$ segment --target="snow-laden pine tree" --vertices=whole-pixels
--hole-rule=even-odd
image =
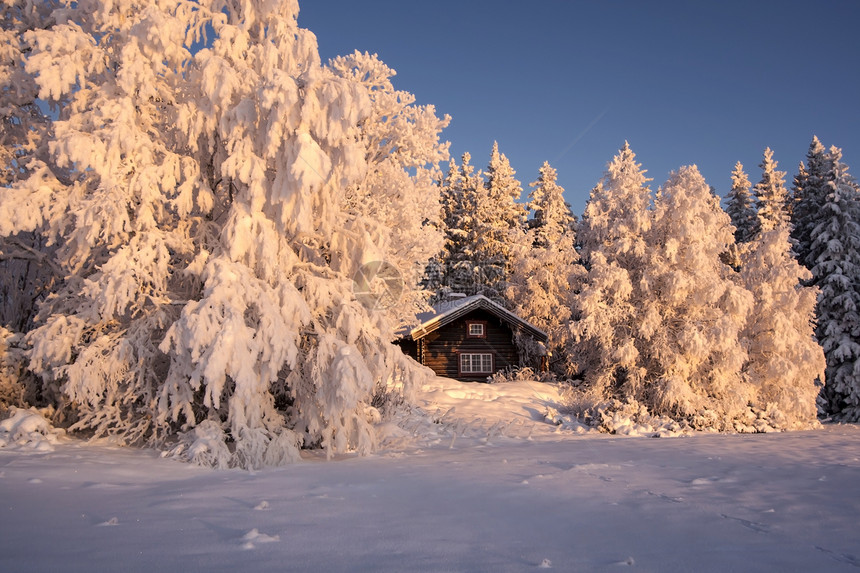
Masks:
[[[813,239],[812,232],[817,224],[817,218],[829,192],[829,183],[832,179],[832,165],[826,149],[818,138],[814,136],[810,144],[806,157],[806,165],[805,170],[799,172],[794,184],[791,237],[795,242],[795,249],[798,261],[811,270],[816,264],[814,258],[810,258]]]
[[[445,296],[448,291],[446,284],[449,278],[448,265],[461,240],[460,228],[463,224],[461,215],[462,211],[460,203],[462,196],[459,191],[461,178],[460,169],[454,158],[450,157],[448,161],[448,168],[444,176],[438,180],[439,194],[439,221],[438,228],[442,236],[442,246],[429,260],[425,269],[421,284],[423,288],[430,296],[430,302],[434,303]]]
[[[549,337],[547,344],[551,353],[550,363],[563,374],[567,367],[565,352],[570,340],[569,324],[574,295],[579,291],[586,270],[580,263],[579,255],[575,247],[575,219],[563,195],[564,190],[557,182],[557,172],[546,161],[540,169],[538,179],[530,184],[532,190],[529,196],[529,210],[534,214],[529,223],[529,229],[525,234],[525,248],[521,249],[514,261],[507,297],[516,313],[546,332]]]
[[[647,235],[652,224],[651,195],[647,177],[627,142],[609,164],[604,177],[592,191],[579,228],[578,238],[587,273],[581,293],[575,298],[572,306],[571,341],[568,353],[571,359],[571,370],[582,372],[586,384],[598,395],[611,394],[614,388],[629,384],[638,385],[644,376],[639,359],[635,332],[642,318],[636,295],[648,257]]]
[[[81,2],[65,5],[56,20],[24,34],[26,73],[38,87],[38,97],[57,108],[51,140],[30,163],[31,172],[0,196],[0,236],[34,231],[55,246],[54,260],[65,276],[41,306],[37,327],[28,334],[30,367],[61,394],[55,405],[75,422],[72,428],[155,445],[182,431],[188,455],[207,464],[252,467],[296,459],[300,445],[367,452],[374,444],[372,397],[378,386],[419,375],[389,342],[392,330],[384,314],[367,309],[353,296],[353,273],[364,261],[392,258],[392,231],[350,205],[348,189],[361,189],[378,163],[367,146],[377,135],[367,125],[378,109],[366,83],[321,65],[314,34],[297,26],[298,5],[294,0],[231,2],[125,2]],[[424,159],[432,163],[441,151],[433,126],[424,132],[425,141],[402,144],[425,149]],[[402,189],[417,205],[427,190],[418,177]],[[192,45],[207,46],[192,54]]]
[[[757,225],[757,215],[751,191],[751,183],[743,167],[742,163],[738,161],[732,173],[732,186],[727,196],[726,210],[735,228],[735,238],[737,243],[746,243],[753,238]]]
[[[803,188],[805,187],[808,175],[804,162],[800,161],[798,165],[798,170],[793,179],[791,188],[787,198],[786,209],[793,228],[793,224],[795,219],[795,209],[797,204],[801,201],[803,193]]]
[[[817,338],[825,353],[827,365],[823,395],[827,412],[840,419],[853,422],[860,421],[860,189],[843,161],[840,148],[832,147],[828,155],[829,172],[823,187],[827,192],[813,220],[815,225],[810,234],[812,241],[807,258],[814,263],[811,282],[820,289],[817,305]]]
[[[819,391],[815,380],[823,375],[825,366],[824,355],[814,336],[813,326],[817,289],[799,285],[801,281],[809,278],[809,272],[795,260],[790,243],[788,223],[783,222],[772,228],[763,221],[763,231],[758,234],[745,258],[741,273],[742,282],[754,296],[755,303],[750,313],[743,336],[748,352],[748,362],[744,370],[753,391],[749,398],[757,417],[749,420],[750,427],[761,430],[769,428],[786,429],[800,429],[812,427],[817,423],[816,397]]]
[[[644,237],[651,225],[651,191],[647,184],[650,180],[642,169],[629,145],[626,141],[624,145],[608,166],[606,173],[597,187],[593,189],[582,218],[579,237],[583,259],[589,264],[592,252],[601,251],[609,261],[622,263],[624,267],[636,267],[635,263],[645,255],[647,247]]]
[[[441,277],[440,281],[441,285],[437,290],[437,297],[444,297],[445,293],[453,292],[471,295],[478,293],[479,274],[474,263],[477,233],[476,228],[477,194],[483,186],[483,178],[480,172],[476,173],[471,162],[471,155],[467,152],[461,156],[461,166],[457,166],[455,161],[450,160],[446,177],[440,182],[441,217],[444,236],[444,245],[438,260]]]
[[[518,251],[523,248],[525,239],[524,234],[527,213],[523,205],[517,202],[522,192],[521,183],[515,178],[516,174],[506,156],[498,151],[498,143],[494,142],[491,152],[489,164],[484,174],[486,179],[483,185],[477,188],[475,215],[475,235],[473,263],[477,272],[478,282],[476,294],[480,294],[504,304],[510,304],[504,299],[512,269],[512,262]]]
[[[770,148],[766,148],[763,155],[763,161],[759,166],[762,170],[762,179],[754,186],[758,218],[755,232],[768,231],[788,222],[789,218],[787,208],[788,192],[785,186],[785,172],[777,170],[778,164],[773,158],[773,152]]]
[[[691,424],[724,429],[746,408],[750,393],[740,374],[745,358],[739,335],[751,305],[750,293],[735,283],[733,269],[722,262],[721,256],[735,240],[730,219],[696,167],[692,165],[672,174],[656,197],[652,226],[645,236],[649,246],[640,279],[633,287],[632,303],[640,312],[640,321],[632,325],[633,345],[629,353],[638,355],[635,364],[640,375],[628,378],[617,391],[622,398],[633,398],[653,413],[687,421]]]

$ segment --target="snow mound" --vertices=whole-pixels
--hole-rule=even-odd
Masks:
[[[191,430],[180,435],[180,442],[168,452],[171,457],[206,467],[211,467],[221,469],[226,469],[232,456],[225,442],[223,431],[219,424],[211,420],[205,420]]]
[[[64,430],[55,428],[45,418],[42,413],[34,408],[26,409],[17,408],[13,406],[9,408],[10,416],[0,422],[0,448],[7,448],[45,452],[53,451],[60,437],[65,434]]]
[[[255,528],[245,534],[242,538],[243,543],[242,548],[246,550],[254,549],[256,543],[271,543],[280,541],[279,535],[271,536],[260,532]]]
[[[635,400],[602,399],[589,391],[569,386],[562,389],[562,399],[563,407],[559,408],[561,414],[553,412],[547,416],[555,423],[562,425],[581,424],[604,433],[623,436],[648,437],[671,437],[689,435],[694,432],[695,427],[711,428],[711,425],[703,424],[694,427],[685,422],[679,422],[669,417],[652,414],[645,405]]]
[[[488,384],[480,382],[464,382],[437,376],[427,381],[417,393],[411,406],[398,413],[388,424],[376,426],[381,449],[402,449],[408,445],[430,446],[443,442],[453,447],[459,439],[476,440],[485,443],[500,439],[558,439],[560,434],[574,434],[597,433],[598,431],[570,417],[559,416],[558,411],[562,403],[559,384],[529,380],[520,380]]]

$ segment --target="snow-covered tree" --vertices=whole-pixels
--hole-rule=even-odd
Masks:
[[[827,192],[814,219],[815,225],[811,232],[812,243],[808,251],[808,259],[814,263],[811,282],[820,289],[817,306],[817,337],[825,353],[827,366],[823,396],[826,402],[827,411],[842,419],[853,422],[860,421],[860,190],[843,162],[840,148],[832,147],[827,158],[831,169],[823,186]]]
[[[804,162],[800,161],[798,165],[798,170],[793,179],[791,188],[787,198],[786,209],[793,228],[793,224],[795,219],[795,208],[798,202],[802,199],[803,189],[805,187],[808,175]]]
[[[647,184],[650,179],[645,176],[646,171],[635,160],[635,155],[626,141],[623,147],[610,163],[601,182],[593,189],[582,218],[578,238],[582,248],[581,253],[586,264],[590,264],[591,253],[600,250],[610,262],[619,262],[626,268],[635,266],[634,262],[644,256],[647,250],[644,235],[650,227],[651,221],[650,205],[652,200],[651,191]]]
[[[656,197],[653,224],[648,234],[649,255],[639,284],[633,288],[639,293],[635,304],[641,311],[642,320],[635,330],[641,377],[629,377],[624,391],[655,413],[723,429],[746,408],[750,393],[740,374],[745,358],[739,335],[752,302],[749,293],[734,282],[734,271],[721,261],[721,256],[735,240],[730,219],[695,166],[690,166],[673,173]],[[710,414],[716,414],[716,422],[711,422]]]
[[[563,195],[564,190],[557,182],[557,171],[545,162],[539,172],[539,178],[531,184],[529,208],[534,214],[525,237],[525,248],[521,249],[515,257],[507,297],[516,313],[549,334],[548,346],[553,355],[549,359],[562,371],[568,366],[562,354],[569,344],[570,332],[568,327],[574,295],[578,292],[584,277],[585,269],[579,262],[579,255],[575,248],[575,219]]]
[[[461,166],[457,166],[455,160],[450,160],[447,174],[440,184],[442,229],[445,235],[444,246],[435,265],[440,275],[437,295],[442,296],[449,291],[466,294],[476,294],[479,281],[474,262],[477,236],[476,225],[477,195],[483,184],[483,179],[480,173],[475,173],[470,154],[466,152],[461,157]]]
[[[424,290],[429,293],[431,302],[435,302],[438,297],[447,290],[446,284],[449,278],[448,273],[448,266],[452,253],[457,252],[461,237],[460,228],[463,223],[461,215],[463,211],[460,204],[462,197],[459,191],[461,187],[460,183],[461,177],[460,169],[454,158],[450,157],[448,161],[448,168],[444,177],[440,178],[437,184],[439,188],[439,220],[438,227],[442,235],[443,243],[439,250],[430,258],[424,271],[421,283]]]
[[[751,183],[743,167],[742,163],[738,161],[732,173],[732,186],[727,196],[727,203],[726,210],[731,219],[731,223],[736,227],[735,238],[737,243],[746,243],[753,238],[757,225],[757,216],[751,190]]]
[[[516,251],[524,245],[524,229],[527,213],[523,205],[517,202],[522,192],[522,185],[515,177],[515,172],[506,156],[498,151],[498,143],[494,142],[485,175],[486,179],[485,184],[477,189],[475,213],[475,247],[473,261],[478,274],[477,294],[482,294],[505,304],[505,295],[512,268],[512,260],[516,255]]]
[[[788,192],[785,186],[785,172],[777,170],[778,163],[773,159],[773,151],[769,148],[765,148],[763,162],[759,165],[762,170],[762,179],[754,186],[754,193],[756,197],[758,220],[755,232],[769,231],[789,221],[787,207]]]
[[[564,190],[557,182],[557,171],[545,161],[539,170],[539,179],[529,184],[532,189],[529,195],[529,201],[528,208],[534,214],[528,225],[535,246],[542,247],[548,247],[559,242],[569,235],[576,225],[576,219],[563,195]]]
[[[328,65],[338,76],[356,81],[367,87],[371,103],[371,114],[361,122],[361,144],[366,150],[365,159],[370,167],[359,184],[348,187],[345,199],[348,211],[361,221],[378,250],[376,254],[369,252],[363,258],[378,256],[385,265],[393,265],[406,283],[395,304],[387,309],[390,321],[395,324],[416,315],[426,301],[426,293],[413,287],[419,283],[430,259],[439,253],[443,244],[443,235],[441,231],[438,164],[448,158],[448,144],[439,142],[440,132],[450,123],[450,116],[436,118],[434,106],[414,106],[415,96],[405,91],[396,90],[390,80],[396,73],[373,55],[356,52],[333,60]]]
[[[783,429],[799,429],[811,427],[816,423],[816,398],[818,391],[815,380],[823,375],[825,364],[823,352],[814,337],[813,326],[817,288],[800,286],[800,281],[809,278],[809,272],[794,259],[789,238],[788,224],[782,223],[775,227],[760,233],[754,241],[741,270],[742,282],[754,296],[755,302],[743,333],[749,356],[745,371],[753,392],[749,398],[759,417],[758,423],[767,427]]]
[[[61,394],[58,410],[78,420],[72,427],[158,445],[168,436],[183,432],[188,455],[212,464],[254,467],[296,459],[298,446],[321,446],[330,453],[351,450],[366,452],[374,446],[372,397],[378,386],[420,374],[389,341],[392,329],[385,314],[368,309],[354,297],[352,277],[363,262],[399,257],[392,230],[350,200],[384,184],[368,174],[379,167],[407,197],[405,204],[423,204],[424,175],[413,170],[441,158],[432,111],[404,111],[404,121],[390,133],[400,138],[410,122],[430,120],[421,138],[398,140],[387,153],[374,148],[385,128],[366,125],[384,107],[369,81],[321,65],[314,34],[297,26],[298,5],[294,0],[233,2],[103,2],[92,0],[65,5],[56,21],[23,34],[25,71],[38,88],[38,97],[57,108],[50,144],[30,162],[28,176],[6,188],[0,200],[0,236],[33,231],[55,246],[53,262],[65,276],[41,306],[36,328],[28,334],[30,367]],[[395,157],[400,149],[418,149],[412,158]]]
[[[792,224],[791,236],[794,241],[798,260],[810,270],[816,265],[814,258],[809,258],[813,241],[812,232],[816,225],[818,216],[829,192],[828,184],[832,179],[832,165],[826,149],[817,137],[813,137],[806,156],[806,168],[799,171],[794,183],[791,220]]]
[[[25,38],[28,33],[53,24],[52,10],[57,7],[57,1],[29,2],[23,1],[5,2],[0,5],[0,135],[0,187],[6,188],[28,178],[32,173],[32,160],[44,161],[47,154],[47,141],[51,134],[50,116],[38,103],[39,90],[34,77],[24,69],[29,48]],[[0,237],[0,324],[20,333],[31,327],[36,311],[37,304],[47,293],[49,286],[62,275],[62,271],[51,264],[49,251],[44,238],[31,232],[20,232],[10,236]],[[63,170],[58,170],[55,176],[64,177]]]
[[[636,292],[647,260],[648,248],[646,235],[652,224],[651,195],[646,176],[627,142],[610,163],[602,180],[592,191],[579,228],[578,239],[582,246],[581,253],[587,269],[587,276],[581,292],[573,301],[571,330],[572,339],[568,353],[572,360],[571,369],[582,373],[587,385],[601,392],[632,379],[637,383],[643,376],[635,345],[637,325],[641,323],[641,311],[636,305]]]

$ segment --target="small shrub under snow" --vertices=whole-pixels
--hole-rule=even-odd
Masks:
[[[487,382],[493,384],[507,382],[526,382],[531,381],[544,382],[555,381],[555,375],[550,372],[539,372],[529,367],[514,367],[498,371],[487,378]]]
[[[548,413],[548,421],[558,425],[568,423],[572,419],[609,434],[661,437],[684,435],[696,431],[712,431],[746,433],[760,433],[792,430],[809,429],[809,424],[800,422],[786,415],[775,404],[768,404],[765,409],[749,406],[733,417],[727,418],[714,410],[704,408],[690,415],[673,417],[652,414],[646,405],[633,399],[622,400],[611,398],[602,398],[594,389],[569,386],[562,397],[565,404],[564,412],[552,420]]]
[[[10,416],[0,422],[0,448],[12,448],[37,451],[53,451],[53,445],[57,443],[60,436],[64,435],[64,430],[53,427],[45,418],[42,413],[34,408],[28,409],[23,409],[12,406],[9,410]]]

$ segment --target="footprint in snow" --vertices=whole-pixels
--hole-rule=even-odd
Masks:
[[[632,557],[628,557],[627,559],[617,562],[613,563],[613,565],[620,566],[631,566],[635,565],[635,561]]]
[[[739,523],[743,526],[754,531],[761,533],[769,533],[769,528],[767,525],[736,517],[731,516],[724,514],[720,514],[722,518],[735,521]]]
[[[829,555],[833,559],[839,562],[845,563],[851,565],[855,567],[860,567],[860,558],[857,557],[851,554],[843,553],[838,553],[820,546],[815,546],[816,549],[820,551]]]
[[[258,529],[254,528],[248,532],[242,537],[243,542],[242,548],[246,550],[250,550],[255,548],[255,543],[264,543],[279,542],[279,535],[270,536],[259,532]]]

